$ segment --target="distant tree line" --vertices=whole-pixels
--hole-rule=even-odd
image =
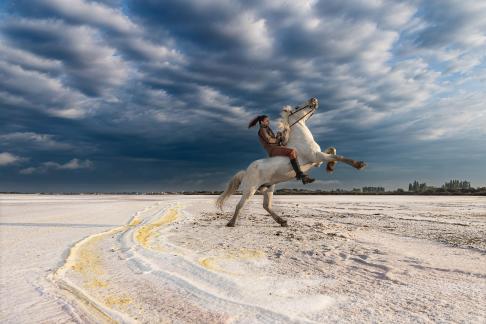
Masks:
[[[385,188],[383,187],[362,187],[362,192],[365,193],[372,193],[381,192],[385,192]]]
[[[470,182],[465,180],[458,180],[454,179],[445,183],[440,187],[429,186],[425,183],[419,183],[416,179],[413,183],[409,183],[408,193],[427,194],[473,194],[486,195],[486,188],[482,187],[476,188],[471,187]]]
[[[420,192],[424,191],[428,188],[426,183],[419,183],[416,179],[414,182],[409,184],[409,191],[416,192]]]
[[[454,190],[471,189],[471,185],[470,182],[464,180],[462,181],[453,179],[445,183],[439,188],[438,188],[431,186],[427,186],[426,182],[422,183],[419,183],[416,179],[413,183],[409,183],[409,187],[408,191],[411,192],[421,192],[440,189],[440,188],[448,190]]]
[[[285,188],[276,190],[274,194],[281,195],[373,195],[463,195],[477,195],[486,196],[486,187],[473,188],[469,181],[453,179],[445,183],[440,187],[428,186],[425,182],[421,183],[416,180],[409,184],[408,192],[401,188],[386,192],[384,187],[367,186],[360,188],[354,188],[350,190],[342,189],[323,190],[319,189],[289,189]],[[147,192],[86,192],[82,193],[72,192],[40,192],[36,194],[59,194],[68,195],[89,194],[94,195],[107,194],[130,195],[218,195],[223,192],[219,190],[197,190],[199,191]],[[0,192],[0,194],[25,194],[29,192]],[[242,194],[238,190],[235,194]],[[255,194],[261,194],[259,191]],[[32,195],[37,193],[31,192]]]

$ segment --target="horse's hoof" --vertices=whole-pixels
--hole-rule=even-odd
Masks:
[[[365,168],[368,165],[363,161],[358,161],[356,164],[356,168],[357,170],[361,170]]]
[[[230,222],[225,225],[228,227],[235,227],[235,223],[234,222]]]
[[[336,163],[335,161],[332,161],[327,163],[326,168],[327,173],[331,174],[335,171],[334,170]]]
[[[281,227],[288,227],[287,221],[282,221],[284,222],[280,222]]]

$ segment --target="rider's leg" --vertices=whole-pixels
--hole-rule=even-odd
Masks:
[[[289,157],[290,159],[290,161],[294,171],[296,172],[296,177],[297,179],[301,179],[304,175],[305,174],[301,171],[300,166],[296,157]]]
[[[297,159],[297,152],[296,150],[292,148],[282,147],[276,147],[275,149],[274,147],[270,153],[270,156],[285,156],[289,157],[291,164],[293,168],[296,173],[296,179],[301,180],[305,184],[313,182],[316,179],[313,179],[308,176],[301,171],[300,166]]]
[[[303,184],[307,184],[315,181],[315,179],[311,178],[307,175],[302,172],[299,164],[297,158],[291,158],[291,160],[290,161],[293,168],[296,173],[296,177],[298,180],[302,180]]]

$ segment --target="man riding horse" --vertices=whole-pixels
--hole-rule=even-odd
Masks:
[[[250,122],[249,128],[260,122],[259,137],[262,145],[271,157],[256,160],[249,164],[245,170],[240,170],[231,178],[222,194],[216,200],[216,206],[221,209],[228,198],[241,188],[241,197],[235,209],[232,219],[226,225],[230,227],[235,226],[239,213],[247,201],[259,190],[263,195],[263,207],[272,217],[278,223],[282,226],[287,226],[287,221],[275,213],[272,208],[272,199],[276,184],[290,180],[296,176],[305,184],[314,181],[301,171],[307,171],[314,167],[318,167],[324,162],[328,163],[327,172],[332,171],[335,163],[339,161],[361,170],[366,167],[366,163],[337,155],[335,149],[331,148],[321,151],[320,145],[316,142],[306,123],[309,118],[313,116],[318,107],[318,102],[316,98],[312,98],[303,105],[293,108],[287,106],[282,109],[282,131],[275,136],[269,125],[268,117],[264,115],[256,117]],[[297,153],[303,170],[297,163]],[[292,166],[291,168],[286,157],[290,158]]]
[[[260,115],[252,120],[249,124],[248,128],[254,127],[256,123],[259,122],[260,128],[258,132],[259,138],[260,143],[267,152],[269,157],[278,156],[285,156],[289,157],[291,164],[293,168],[296,173],[296,179],[301,180],[305,184],[311,183],[316,180],[312,178],[302,172],[299,164],[297,158],[297,151],[293,148],[289,148],[285,146],[283,142],[282,133],[278,132],[276,136],[270,127],[270,122],[268,116],[264,115]]]

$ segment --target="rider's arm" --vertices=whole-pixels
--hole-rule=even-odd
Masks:
[[[269,134],[262,126],[259,131],[259,136],[266,142],[270,144],[275,144],[277,143],[277,139]]]
[[[283,133],[279,131],[278,131],[276,135],[277,142],[279,146],[284,146],[283,143]]]

